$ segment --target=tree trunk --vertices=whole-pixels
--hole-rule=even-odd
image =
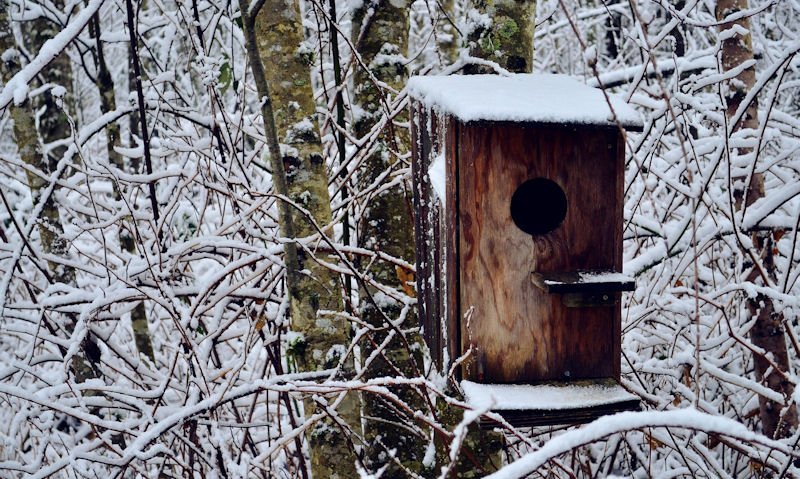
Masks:
[[[471,56],[495,62],[508,71],[515,73],[530,73],[533,69],[533,44],[535,24],[536,0],[471,0],[471,6],[477,13],[490,19],[490,25],[474,25],[468,36]],[[479,65],[472,65],[464,69],[467,74],[490,73],[493,69]]]
[[[69,123],[64,112],[57,104],[51,88],[15,108],[15,133],[19,150],[24,161],[47,175],[52,174],[66,149],[65,145],[53,148],[48,153],[42,146],[41,141],[46,146],[54,141],[63,139],[71,135]],[[68,248],[55,199],[55,195],[51,195],[45,203],[38,227],[44,251],[55,256],[68,256]],[[71,65],[66,52],[62,52],[39,76],[43,83],[51,83],[64,87],[66,93],[62,98],[64,110],[72,111],[72,78]],[[44,18],[39,18],[23,25],[23,32],[30,51],[38,52],[46,41],[59,32],[55,24]],[[72,267],[50,263],[56,281],[71,285],[75,285],[75,272]],[[38,176],[28,173],[29,184],[35,202],[42,188],[46,186],[46,181]],[[6,60],[4,75],[13,75],[22,67],[20,57],[17,55]],[[6,25],[0,31],[9,32],[3,39],[4,47],[17,52],[8,16],[5,20]],[[35,124],[35,112],[40,109],[38,136]],[[63,7],[63,1],[55,1],[55,7]],[[7,5],[4,1],[3,15],[8,15]]]
[[[19,155],[24,162],[49,177],[54,171],[57,164],[56,151],[50,156],[50,160],[46,157],[36,128],[34,110],[29,99],[18,105],[14,104],[9,105],[10,115],[14,123],[14,135]],[[59,211],[54,199],[55,195],[51,194],[45,201],[40,217],[36,219],[42,248],[45,253],[57,257],[67,257],[69,246],[65,238]],[[0,0],[0,51],[4,52],[0,66],[0,75],[5,85],[21,68],[20,57],[10,26],[7,0]],[[82,382],[87,379],[99,377],[99,372],[96,368],[96,364],[99,360],[100,351],[90,333],[86,337],[81,349],[82,353],[75,356],[72,362],[72,369],[77,382]],[[44,102],[46,109],[40,118],[40,126],[43,130],[46,125],[54,130],[44,130],[51,141],[58,139],[63,132],[63,125],[59,120],[68,125],[66,119],[57,114],[54,97],[50,96]],[[76,284],[75,270],[69,265],[48,261],[53,281],[72,286]],[[27,170],[26,174],[34,203],[40,198],[42,190],[48,186],[49,181]],[[68,315],[66,328],[70,333],[73,329],[77,319],[72,315]],[[66,58],[66,54],[62,53],[55,61],[56,65],[51,69],[66,68],[61,59]],[[57,71],[50,77],[54,80],[69,76]],[[43,42],[47,39],[38,34],[35,37]],[[57,149],[63,154],[64,148]]]
[[[455,0],[444,0],[440,2],[436,2],[436,5],[439,10],[438,22],[434,26],[437,32],[437,45],[440,56],[440,61],[444,68],[454,63],[458,59],[459,53],[459,45],[460,41],[459,34],[455,26],[457,16]]]
[[[44,110],[39,117],[39,133],[46,148],[51,143],[71,136],[71,128],[66,116],[74,114],[74,100],[72,68],[69,56],[66,51],[62,51],[38,76],[44,84],[49,83],[61,86],[66,89],[66,93],[61,99],[62,104],[59,106],[51,88],[31,100],[33,111]],[[39,52],[45,43],[56,35],[59,31],[59,26],[45,18],[38,18],[29,22],[23,23],[22,30],[25,42],[30,52]],[[47,154],[48,162],[51,170],[66,150],[67,146],[60,146],[51,149]],[[64,0],[54,0],[53,5],[60,10],[64,8]]]
[[[392,101],[384,89],[375,84],[369,75],[397,90],[402,89],[408,77],[405,61],[408,45],[410,1],[384,1],[366,3],[353,12],[352,35],[365,65],[370,65],[370,73],[358,67],[355,74],[355,101],[360,115],[353,126],[357,137],[362,138],[374,127]],[[423,460],[427,441],[412,417],[398,413],[392,404],[377,395],[366,395],[364,399],[365,431],[368,465],[373,472],[387,465],[383,478],[407,477],[406,469],[419,474],[424,470]],[[383,377],[401,374],[407,377],[417,376],[422,364],[417,354],[412,355],[405,343],[421,343],[419,333],[408,334],[404,339],[395,334],[400,330],[420,330],[417,315],[409,314],[398,328],[391,328],[385,319],[397,320],[404,305],[390,301],[382,302],[380,311],[368,297],[376,293],[372,288],[366,290],[362,287],[360,295],[362,299],[361,314],[363,320],[374,327],[371,343],[363,345],[364,357],[368,357],[390,335],[394,335],[383,351],[368,367],[366,374],[370,377]],[[360,221],[359,246],[379,251],[413,264],[415,260],[409,189],[398,185],[369,199]],[[357,176],[362,191],[399,160],[396,154],[408,151],[408,130],[394,127],[390,122],[376,148],[364,164]],[[366,273],[374,280],[399,291],[410,291],[409,284],[413,284],[413,274],[387,262],[375,262]],[[407,404],[417,409],[422,408],[422,398],[415,389],[407,387],[392,387],[391,391]]]
[[[310,79],[310,68],[314,56],[301,48],[303,33],[299,7],[295,0],[267,0],[254,18],[245,20],[248,53],[259,93],[263,103],[262,111],[270,144],[270,159],[276,193],[287,197],[311,213],[315,222],[323,229],[331,223],[330,195]],[[336,366],[350,342],[350,324],[341,316],[317,314],[320,310],[342,311],[342,289],[336,274],[315,260],[313,250],[300,247],[294,242],[286,242],[287,273],[292,327],[303,335],[302,341],[293,347],[297,362],[306,371]],[[348,441],[348,435],[329,419],[318,423],[308,435],[312,474],[317,477],[356,477],[354,448]],[[286,202],[279,200],[283,233],[287,238],[302,237],[318,233],[313,223],[298,211],[292,211]],[[359,401],[356,393],[349,393],[340,404],[337,411],[346,424],[357,428],[359,424]],[[317,407],[311,399],[305,401],[306,417],[310,416]],[[352,359],[345,362],[345,369],[352,369]]]
[[[318,225],[323,228],[331,224],[331,212],[325,161],[323,157],[317,116],[310,76],[313,54],[302,51],[303,33],[299,8],[295,0],[267,0],[255,19],[255,34],[259,44],[259,56],[263,65],[271,65],[265,71],[265,80],[270,85],[276,131],[281,147],[281,157],[286,173],[289,198],[310,212]],[[299,269],[311,271],[299,277],[292,299],[293,326],[305,335],[308,348],[301,360],[305,368],[316,369],[324,366],[324,359],[331,349],[349,344],[349,323],[341,318],[328,317],[332,325],[324,328],[318,326],[317,310],[342,311],[342,289],[336,274],[313,259],[312,251],[297,250]],[[302,237],[317,233],[311,222],[297,212],[293,212],[295,235]]]
[[[749,334],[754,345],[762,349],[783,372],[790,372],[789,361],[784,331],[784,314],[776,312],[771,298],[759,293],[755,298],[747,298],[746,308],[749,315],[757,319]],[[798,419],[796,405],[786,407],[759,394],[760,417],[764,434],[770,437],[783,438],[790,436],[797,428]],[[739,25],[749,33],[743,35],[738,32],[721,41],[723,71],[728,71],[754,59],[749,18],[745,17],[736,21],[722,23],[719,28],[722,32]],[[725,83],[726,116],[731,120],[756,81],[755,64],[743,70],[733,79]],[[763,355],[754,354],[754,364],[756,377],[771,389],[782,394],[789,404],[794,388],[781,372],[770,370],[770,365]],[[747,186],[734,191],[737,209],[747,208],[765,195],[763,174],[757,173],[753,167],[751,178]],[[754,232],[752,238],[764,270],[773,281],[776,277],[776,270],[773,255],[773,242],[771,233]],[[719,22],[737,12],[748,9],[748,0],[717,0],[716,17]],[[747,107],[746,113],[738,123],[730,127],[732,132],[747,129],[757,130],[759,126],[757,101],[753,100]],[[753,268],[747,278],[748,281],[756,281],[758,277],[757,268]],[[738,155],[750,153],[749,149],[739,149]]]
[[[106,63],[101,38],[100,16],[98,11],[93,17],[90,24],[90,34],[95,40],[97,64],[96,82],[100,95],[101,102],[100,107],[103,114],[116,110],[115,92],[114,83]],[[131,320],[135,343],[138,351],[150,360],[151,364],[155,362],[150,333],[148,325],[145,303],[140,300],[131,312]],[[125,163],[121,154],[114,148],[120,146],[120,128],[118,122],[112,122],[105,128],[107,152],[110,163],[122,171],[126,170]],[[121,245],[128,253],[136,253],[134,236],[126,227],[120,226],[118,237]],[[115,199],[118,203],[123,195],[115,183],[114,194]],[[134,169],[133,173],[138,173]]]
[[[364,397],[365,435],[369,447],[367,455],[373,470],[388,465],[383,477],[407,477],[407,470],[420,474],[437,474],[440,466],[450,461],[440,437],[436,437],[437,465],[433,467],[423,461],[427,438],[415,433],[411,418],[404,424],[392,405],[376,396]],[[407,6],[399,2],[384,1],[355,10],[352,28],[353,42],[358,44],[363,63],[370,66],[372,75],[379,81],[397,90],[402,89],[408,74],[402,59],[407,55],[409,18]],[[362,218],[359,244],[414,263],[415,257],[411,201],[407,193],[412,189],[397,186],[370,199]],[[453,470],[462,477],[478,477],[499,467],[497,452],[501,449],[502,436],[481,431],[473,424],[463,445],[470,453],[461,455]],[[393,127],[406,118],[397,118],[388,125],[378,146],[359,173],[360,189],[364,189],[396,163],[403,167],[397,156],[408,150],[408,130]],[[372,129],[391,101],[362,68],[355,73],[355,100],[361,115],[355,122],[356,137],[363,137]],[[370,377],[395,376],[398,372],[408,377],[419,375],[422,368],[421,358],[409,350],[420,350],[415,346],[408,347],[399,337],[395,337],[371,365],[367,373]],[[399,304],[382,304],[379,311],[370,301],[363,301],[361,317],[379,331],[373,334],[374,344],[382,344],[387,334],[394,334],[384,319],[397,319],[403,306]],[[414,277],[394,265],[379,263],[372,265],[367,273],[374,279],[399,291],[407,290]],[[439,421],[449,428],[455,427],[461,419],[461,411],[437,403],[436,408]],[[392,392],[415,409],[424,408],[423,400],[413,388],[393,387]],[[409,314],[399,329],[419,331],[418,317]],[[406,335],[405,341],[410,345],[423,342],[417,332]],[[387,460],[389,449],[394,449],[395,461]],[[362,300],[375,291],[361,291]],[[365,345],[368,354],[375,348]]]

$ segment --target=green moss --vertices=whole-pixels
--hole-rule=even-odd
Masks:
[[[495,61],[502,67],[510,71],[520,73],[530,72],[533,64],[533,38],[534,34],[536,1],[529,0],[501,1],[496,2],[489,0],[473,0],[473,5],[478,11],[492,19],[493,23],[490,27],[477,28],[470,35],[468,41],[471,46],[471,54],[477,57]],[[491,70],[481,66],[469,66],[464,70],[468,73],[487,73]]]
[[[470,453],[461,452],[453,469],[453,477],[470,479],[484,476],[483,470],[489,473],[499,468],[502,462],[503,434],[492,431],[481,430],[476,422],[467,427],[467,434],[461,447]],[[463,419],[463,409],[452,406],[439,399],[436,404],[437,413],[440,421],[451,432]],[[438,470],[449,463],[449,442],[444,441],[441,436],[436,436],[436,454],[437,464],[435,469]]]
[[[422,463],[427,445],[424,437],[409,432],[413,427],[422,426],[413,416],[398,415],[394,406],[380,395],[366,394],[364,398],[365,434],[367,442],[365,463],[371,472],[386,466],[382,478],[404,478],[408,476],[407,471],[396,465],[397,460],[413,473],[422,474],[425,469]],[[359,244],[414,263],[413,227],[410,214],[408,191],[401,186],[396,186],[371,199],[366,208]],[[406,66],[393,60],[378,63],[374,61],[381,55],[407,55],[409,21],[407,8],[393,5],[394,2],[382,2],[373,12],[360,52],[365,64],[372,66],[370,74],[394,88],[401,90],[408,76]],[[421,356],[406,349],[406,341],[412,344],[421,340],[417,334],[406,333],[404,340],[396,336],[383,351],[383,355],[371,363],[367,377],[395,376],[398,371],[412,378],[422,367]],[[391,137],[388,128],[381,137],[373,153],[359,172],[359,182],[362,187],[373,182],[396,162],[397,151],[404,152],[409,148],[408,131],[404,128],[395,128]],[[356,136],[363,136],[372,129],[382,114],[382,96],[389,94],[375,85],[363,69],[359,68],[355,76],[355,100],[364,112],[355,125]],[[380,303],[380,309],[365,300],[361,313],[362,320],[376,327],[371,340],[380,345],[393,330],[386,328],[385,317],[396,319],[404,306],[400,303]],[[369,271],[373,279],[386,286],[403,291],[403,284],[393,264],[379,261],[369,263]],[[417,410],[426,411],[426,404],[412,387],[392,386],[389,390],[399,399]],[[408,331],[418,327],[418,317],[409,313],[400,329]],[[366,12],[362,8],[354,14],[352,32],[359,32]],[[365,342],[362,346],[363,354],[368,354],[375,349],[372,343]],[[388,446],[394,449],[394,459],[390,459],[387,453]],[[361,291],[362,298],[375,290]],[[396,120],[403,123],[407,117],[403,115]]]
[[[516,23],[512,18],[503,23],[497,31],[500,36],[505,39],[509,39],[519,31],[519,29]]]
[[[308,348],[308,344],[304,337],[300,336],[295,339],[288,344],[285,352],[287,356],[297,359],[298,358],[303,358],[305,355]]]

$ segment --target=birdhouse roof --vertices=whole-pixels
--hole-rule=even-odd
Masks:
[[[619,123],[624,128],[639,130],[643,127],[641,116],[630,106],[621,99],[609,93],[607,98],[600,89],[587,86],[567,75],[545,74],[517,74],[512,76],[484,75],[418,76],[409,79],[408,88],[410,96],[428,106],[453,116],[463,122],[499,121],[570,125],[603,126],[615,126]]]

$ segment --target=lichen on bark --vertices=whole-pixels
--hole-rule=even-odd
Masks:
[[[472,29],[468,36],[471,56],[495,62],[508,71],[516,73],[530,73],[533,68],[533,45],[535,22],[536,0],[471,0],[471,13]],[[493,72],[491,68],[479,65],[468,65],[464,72],[472,74]]]
[[[311,213],[314,221],[322,228],[331,224],[330,199],[325,161],[322,155],[322,149],[310,75],[313,53],[303,48],[304,39],[300,11],[295,0],[267,0],[255,19],[255,32],[259,46],[259,54],[262,64],[271,66],[264,69],[266,80],[271,89],[276,131],[282,148],[281,152],[290,199]],[[336,274],[320,264],[304,249],[299,248],[297,254],[300,271],[307,270],[309,274],[300,274],[291,296],[292,326],[304,335],[308,348],[301,359],[304,369],[316,369],[323,366],[320,355],[325,356],[333,346],[350,344],[349,323],[340,316],[333,315],[321,317],[316,313],[320,310],[342,311],[341,287]],[[303,237],[318,233],[312,223],[297,210],[293,215],[296,236]]]

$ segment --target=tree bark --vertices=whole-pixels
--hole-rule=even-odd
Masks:
[[[105,60],[101,38],[100,16],[97,12],[93,17],[90,24],[90,34],[95,40],[96,57],[97,61],[96,82],[100,95],[100,107],[103,114],[116,110],[115,86]],[[155,361],[150,332],[147,321],[146,307],[144,301],[139,301],[131,312],[131,320],[135,343],[138,351],[150,360],[152,365]],[[127,169],[122,156],[114,148],[120,146],[120,128],[118,122],[112,122],[105,128],[107,152],[110,163],[123,172]],[[134,235],[121,224],[118,235],[121,246],[129,253],[136,253]],[[119,202],[122,197],[119,185],[115,183],[114,192],[115,200]]]
[[[354,125],[356,136],[364,138],[386,112],[386,105],[392,103],[385,90],[372,81],[370,73],[378,80],[398,90],[402,89],[408,77],[405,61],[408,47],[409,15],[410,1],[384,1],[366,3],[353,12],[352,35],[354,44],[358,44],[363,64],[369,65],[370,72],[358,67],[355,73],[355,103],[360,114]],[[407,477],[406,469],[415,473],[424,472],[423,460],[427,441],[419,431],[412,417],[400,413],[388,402],[377,395],[368,395],[364,397],[365,432],[368,465],[373,472],[385,466],[384,478]],[[410,188],[396,186],[369,199],[360,222],[359,245],[385,253],[413,264],[415,255],[409,193]],[[367,368],[367,377],[383,377],[401,374],[413,378],[421,368],[421,358],[411,352],[396,330],[388,325],[386,318],[397,320],[404,305],[386,300],[379,311],[373,303],[365,299],[377,291],[361,287],[362,304],[360,313],[363,320],[375,328],[371,342],[362,346],[366,358],[391,335],[395,335],[382,352]],[[398,161],[397,154],[408,150],[408,130],[394,127],[391,121],[378,144],[359,172],[358,180],[362,191]],[[410,291],[409,284],[413,284],[413,273],[385,262],[376,262],[367,272],[374,280],[399,291]],[[417,408],[422,407],[421,398],[417,391],[408,387],[392,387],[391,391],[407,404]],[[419,322],[416,315],[409,314],[397,330],[419,330]],[[409,344],[422,342],[419,333],[406,335]]]
[[[434,438],[437,450],[435,467],[423,462],[427,438],[413,433],[413,423],[403,424],[393,407],[375,395],[364,398],[365,424],[365,437],[370,446],[367,455],[373,470],[389,465],[382,477],[407,477],[405,469],[421,475],[438,474],[440,466],[449,463],[448,446],[439,436]],[[359,44],[363,64],[369,65],[371,74],[379,81],[397,90],[402,89],[408,74],[402,59],[407,55],[409,22],[407,6],[399,2],[384,1],[355,10],[353,20],[353,42]],[[409,187],[397,186],[370,199],[362,218],[359,244],[414,263],[415,256]],[[481,431],[473,423],[463,444],[466,453],[462,452],[452,470],[459,477],[479,477],[499,467],[499,452],[502,446],[502,435]],[[376,151],[372,154],[358,176],[363,190],[399,160],[397,154],[407,151],[409,140],[408,130],[394,128],[393,123],[403,122],[407,118],[397,118],[385,131]],[[391,101],[362,68],[355,73],[355,100],[361,113],[355,124],[356,137],[363,137],[372,129]],[[422,367],[421,357],[411,352],[421,350],[416,346],[409,347],[396,336],[368,369],[370,377],[392,376],[398,373],[411,377],[418,374]],[[401,311],[401,304],[383,304],[380,311],[367,301],[361,309],[362,319],[384,332],[373,334],[373,342],[380,345],[391,331],[384,319],[396,319]],[[413,283],[413,276],[392,265],[379,263],[372,265],[368,273],[376,280],[399,291],[408,290],[408,285]],[[439,402],[435,407],[439,421],[448,428],[454,428],[461,420],[462,412]],[[411,388],[394,387],[391,392],[416,409],[426,408],[422,398]],[[417,315],[408,315],[400,328],[407,331],[419,331],[420,324]],[[422,344],[422,339],[418,333],[406,335],[407,344]],[[396,460],[402,467],[386,458],[388,448],[395,449]],[[362,299],[374,292],[361,290]],[[365,350],[370,353],[374,348],[366,344]]]
[[[439,50],[441,63],[443,67],[451,65],[458,59],[459,53],[459,32],[455,26],[456,16],[456,11],[455,0],[444,0],[435,4],[440,9],[438,20],[434,27],[437,32],[437,46]]]
[[[754,345],[762,349],[782,371],[771,370],[769,362],[761,354],[754,354],[754,365],[756,377],[771,389],[780,393],[790,405],[786,407],[759,394],[759,413],[764,434],[770,437],[783,438],[790,436],[797,429],[798,419],[796,406],[790,402],[794,388],[792,383],[780,372],[790,372],[789,358],[784,333],[785,319],[782,313],[776,312],[771,297],[761,294],[746,300],[746,308],[749,315],[757,319],[749,334]],[[728,71],[754,59],[749,18],[745,17],[735,21],[720,23],[720,32],[739,26],[745,29],[747,34],[735,33],[721,41],[721,58],[723,71]],[[727,119],[732,119],[756,81],[755,64],[743,70],[734,78],[724,84]],[[753,168],[749,184],[734,191],[736,207],[741,211],[765,196],[764,175]],[[754,232],[752,240],[759,254],[759,260],[770,279],[777,279],[773,255],[773,242],[771,233]],[[718,0],[716,7],[716,19],[721,22],[732,14],[748,9],[748,0]],[[753,100],[746,108],[745,114],[739,122],[729,127],[732,132],[748,129],[757,130],[759,126],[757,101]],[[746,279],[750,281],[757,281],[757,271],[754,267]],[[752,150],[740,149],[738,154],[747,154]]]
[[[331,214],[326,167],[322,152],[309,69],[313,61],[313,53],[302,50],[303,32],[300,11],[296,0],[267,0],[254,18],[245,18],[248,52],[262,106],[276,193],[287,197],[311,213],[314,221],[323,229],[331,223]],[[302,369],[313,370],[336,366],[350,342],[350,325],[341,315],[319,315],[319,310],[342,311],[342,289],[336,274],[316,261],[312,250],[298,247],[295,241],[285,243],[288,286],[292,327],[304,336],[291,350]],[[355,456],[347,434],[332,419],[318,422],[308,436],[312,475],[316,477],[356,477]],[[317,230],[304,215],[292,210],[286,202],[279,200],[282,233],[289,239],[315,234]],[[359,428],[359,401],[356,393],[349,393],[340,403],[337,413],[350,428]],[[314,412],[316,405],[312,400],[305,400],[306,417]],[[345,369],[352,369],[352,359],[345,361]],[[247,4],[240,0],[241,9],[246,13]]]
[[[530,73],[533,69],[533,44],[535,24],[536,0],[472,0],[470,5],[481,17],[489,19],[489,24],[474,25],[468,36],[471,56],[496,62],[503,68],[514,73]],[[464,69],[467,74],[492,73],[493,69],[479,65],[471,65]]]
[[[57,162],[55,155],[51,155],[49,161],[44,152],[36,126],[34,111],[29,99],[18,105],[14,104],[9,105],[10,115],[14,122],[13,131],[19,155],[24,162],[49,177],[55,170]],[[36,219],[42,248],[46,254],[58,257],[67,257],[69,246],[65,238],[59,210],[54,199],[55,195],[51,194],[44,203],[40,217]],[[0,64],[0,75],[5,85],[21,68],[20,57],[10,26],[8,4],[6,0],[0,0],[0,50],[3,54]],[[86,335],[80,354],[75,355],[71,366],[77,382],[83,382],[87,379],[99,377],[99,371],[95,368],[99,360],[100,351],[90,333]],[[60,120],[68,124],[65,118],[59,116],[52,96],[44,104],[46,108],[40,120],[40,127],[50,126],[54,130],[44,130],[50,140],[60,139],[59,135],[63,133],[63,126]],[[75,270],[70,266],[48,261],[53,281],[72,286],[76,284]],[[34,204],[41,195],[42,190],[48,186],[50,182],[39,175],[27,170],[26,174]],[[66,331],[72,332],[77,318],[69,314],[67,318]],[[56,60],[56,65],[51,69],[66,68],[60,60],[67,57],[63,52]],[[63,71],[53,73],[53,79],[63,79]],[[37,38],[43,42],[47,40],[37,33]],[[60,148],[62,154],[64,149]]]
[[[63,51],[38,75],[43,84],[50,83],[64,87],[67,93],[61,98],[62,105],[58,105],[57,100],[50,89],[31,99],[33,111],[44,110],[39,117],[39,133],[46,148],[52,142],[70,137],[72,131],[66,115],[74,113],[74,100],[72,67],[67,51]],[[22,31],[24,40],[30,52],[39,52],[45,43],[59,33],[60,27],[47,18],[38,18],[29,22],[23,23]],[[47,156],[50,169],[54,169],[55,165],[66,150],[66,146],[51,148]],[[53,5],[60,10],[64,8],[64,0],[54,0]]]
[[[299,8],[295,0],[267,0],[256,17],[254,30],[259,46],[259,57],[263,65],[272,65],[265,71],[265,81],[270,85],[276,132],[281,146],[281,159],[286,172],[287,190],[290,199],[310,212],[318,225],[324,228],[331,223],[331,211],[325,162],[322,153],[317,114],[311,85],[310,70],[313,60],[313,52],[303,52],[301,45],[304,39]],[[342,311],[342,289],[336,274],[313,259],[312,252],[298,249],[298,268],[309,271],[297,278],[296,290],[292,296],[293,326],[304,334],[308,347],[300,362],[307,368],[316,369],[325,366],[325,358],[333,347],[346,346],[349,342],[349,323],[341,318],[327,317],[331,324],[325,327],[319,327],[317,310]],[[301,214],[294,213],[295,234],[300,237],[316,234],[316,228]]]

